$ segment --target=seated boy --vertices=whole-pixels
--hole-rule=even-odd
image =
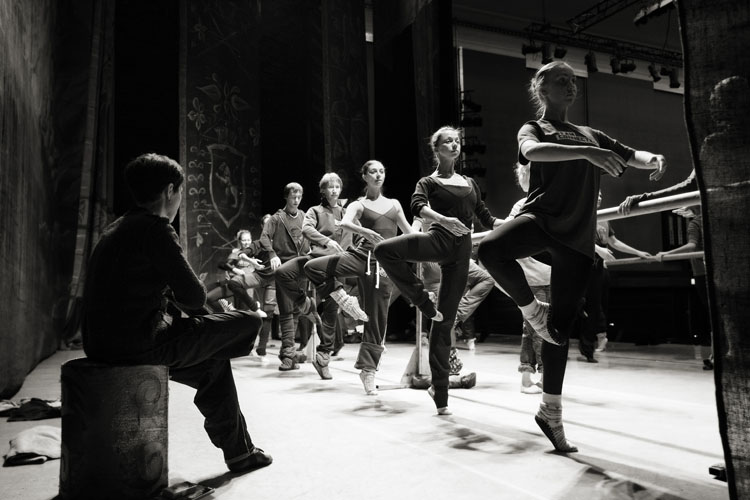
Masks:
[[[139,156],[128,164],[125,170],[125,180],[137,206],[115,221],[105,229],[90,258],[84,292],[83,347],[88,357],[95,361],[119,364],[151,364],[169,366],[171,380],[191,386],[197,390],[194,402],[205,418],[205,428],[213,444],[222,450],[227,467],[234,472],[245,472],[269,465],[273,458],[252,443],[240,408],[229,359],[249,354],[262,322],[257,313],[242,311],[197,315],[182,313],[204,309],[207,291],[188,263],[171,223],[177,214],[183,195],[185,175],[180,165],[168,157],[151,153]]]

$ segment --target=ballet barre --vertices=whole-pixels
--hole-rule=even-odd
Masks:
[[[607,221],[643,215],[688,206],[695,206],[700,205],[700,196],[698,191],[690,192],[641,202],[632,207],[628,215],[619,214],[617,207],[602,209],[597,212],[597,221]]]

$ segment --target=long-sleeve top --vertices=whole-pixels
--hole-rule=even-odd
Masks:
[[[301,256],[308,252],[309,248],[309,241],[303,237],[302,230],[302,225],[305,215],[304,211],[298,210],[296,216],[292,217],[284,209],[280,209],[265,223],[260,239],[261,245],[265,251],[269,253],[269,258],[278,257],[283,263],[296,257]]]
[[[153,347],[156,336],[164,330],[171,319],[168,312],[169,300],[186,309],[198,309],[206,303],[206,289],[187,261],[176,232],[167,219],[153,214],[140,207],[125,214],[105,229],[90,258],[85,285],[82,333],[84,350],[89,357],[104,361],[114,361],[124,356],[146,352]]]
[[[311,254],[314,256],[320,256],[327,255],[332,253],[331,249],[326,248],[331,240],[333,240],[340,244],[341,247],[345,249],[352,244],[352,237],[351,232],[345,230],[335,223],[341,221],[346,211],[344,207],[339,204],[333,207],[322,204],[310,208],[306,213],[302,228],[302,233],[311,243]]]
[[[481,223],[488,228],[493,228],[496,218],[489,212],[481,198],[479,188],[474,180],[465,176],[468,186],[445,185],[434,177],[426,176],[419,180],[412,196],[410,208],[414,216],[419,216],[423,207],[429,204],[432,209],[446,217],[456,217],[468,228],[472,227],[474,214],[476,215]]]

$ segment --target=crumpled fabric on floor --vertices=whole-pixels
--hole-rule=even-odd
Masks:
[[[13,401],[4,399],[0,401],[0,416],[6,416],[10,414],[11,410],[16,410],[19,406],[19,404]]]
[[[10,450],[5,456],[4,467],[44,463],[49,459],[58,459],[61,455],[61,428],[47,425],[40,425],[22,431],[10,440]]]
[[[44,400],[37,398],[33,398],[21,402],[23,403],[17,408],[10,408],[2,412],[0,415],[8,415],[7,421],[24,421],[48,419],[61,417],[61,402],[58,400]]]

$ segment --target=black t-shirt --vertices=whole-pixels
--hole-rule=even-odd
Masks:
[[[585,159],[553,162],[531,162],[529,191],[526,202],[518,215],[532,218],[546,232],[564,245],[593,258],[596,217],[596,205],[600,184],[600,177],[603,171]],[[539,120],[525,123],[518,132],[519,161],[522,165],[530,162],[520,151],[520,145],[528,139],[564,145],[592,146],[613,151],[627,161],[631,158],[635,151],[611,138],[602,132],[591,128],[558,121]]]

